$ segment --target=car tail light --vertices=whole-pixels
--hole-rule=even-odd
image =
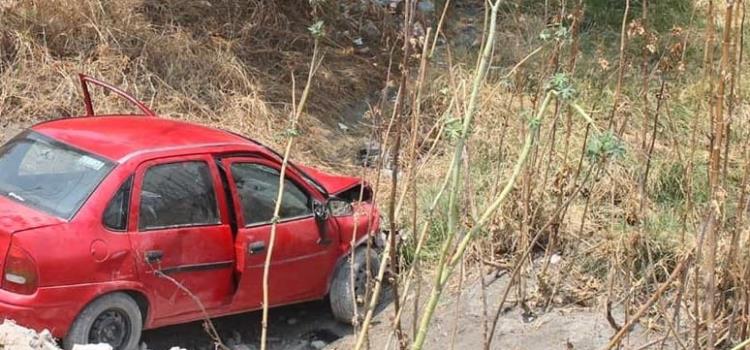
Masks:
[[[1,288],[5,290],[21,294],[32,294],[36,291],[38,283],[38,275],[35,262],[27,252],[18,246],[11,245],[8,254],[6,258]]]

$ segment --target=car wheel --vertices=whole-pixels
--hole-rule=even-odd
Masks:
[[[114,293],[100,297],[88,305],[76,318],[63,342],[64,348],[70,350],[77,344],[92,344],[107,343],[115,350],[131,350],[136,349],[140,338],[143,324],[140,309],[134,300],[125,293]]]
[[[356,317],[357,321],[363,319],[365,306],[370,302],[366,298],[368,277],[367,276],[367,258],[369,253],[369,263],[371,280],[375,279],[378,272],[380,261],[378,255],[372,250],[362,249],[358,249],[355,253],[352,261],[351,257],[347,257],[340,263],[335,272],[331,285],[329,297],[333,315],[339,321],[346,323],[353,323]],[[354,281],[351,280],[352,264],[354,273]],[[356,315],[355,312],[355,301],[356,303]]]

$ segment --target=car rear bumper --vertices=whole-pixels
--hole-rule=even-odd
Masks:
[[[59,287],[47,287],[39,288],[33,295],[20,295],[0,289],[0,320],[6,319],[14,321],[18,324],[39,331],[47,329],[56,337],[61,338],[65,335],[77,315],[88,301],[97,293],[98,286],[94,284]]]

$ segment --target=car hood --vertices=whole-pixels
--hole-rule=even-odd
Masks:
[[[352,188],[360,184],[362,180],[360,178],[330,174],[320,170],[302,165],[296,166],[299,168],[320,184],[329,194],[334,195]]]
[[[24,205],[4,196],[0,195],[0,234],[5,235],[9,235],[21,231],[63,223],[64,221],[61,219]]]

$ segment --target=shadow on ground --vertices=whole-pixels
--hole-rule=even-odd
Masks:
[[[311,350],[322,349],[341,338],[353,336],[353,327],[335,320],[331,312],[328,299],[269,309],[268,350]],[[166,350],[176,347],[192,350],[211,350],[215,348],[213,342],[204,329],[202,321],[144,331],[142,341],[149,350]],[[233,350],[255,350],[259,348],[260,340],[262,311],[257,311],[213,319],[213,323],[224,343]],[[382,293],[381,302],[374,314],[381,314],[393,301],[391,289],[386,286]]]
[[[331,313],[329,304],[326,300],[306,303],[271,309],[269,313],[269,349],[298,350],[317,349],[353,332],[352,327],[336,321]],[[202,321],[145,331],[141,339],[152,350],[169,349],[176,346],[181,348],[201,350],[214,349],[213,343],[203,328]],[[214,325],[225,343],[232,348],[238,350],[257,349],[260,341],[261,325],[261,311],[241,314],[214,319]]]

